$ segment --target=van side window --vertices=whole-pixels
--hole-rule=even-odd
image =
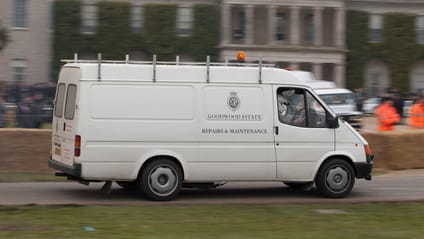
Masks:
[[[63,106],[65,95],[65,84],[61,83],[58,86],[56,98],[55,105],[55,117],[61,118],[63,115]]]
[[[300,89],[286,88],[280,88],[280,89],[277,95],[278,108],[279,116],[279,120],[283,123],[291,125],[304,127],[306,126],[305,102],[305,97],[304,90]]]
[[[280,122],[286,124],[301,127],[318,128],[322,128],[326,126],[326,111],[316,99],[308,92],[302,89],[294,88],[279,88],[277,94],[278,113]]]
[[[76,98],[77,89],[76,85],[72,84],[71,83],[68,87],[67,92],[65,108],[65,119],[72,120],[74,117],[75,110]]]

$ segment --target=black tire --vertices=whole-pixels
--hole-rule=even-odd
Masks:
[[[340,198],[344,197],[350,193],[354,185],[355,181],[355,174],[353,169],[351,165],[347,161],[339,159],[333,159],[324,163],[321,167],[317,175],[315,180],[316,186],[318,190],[323,196],[333,198]]]
[[[137,189],[137,181],[116,181],[117,184],[121,187],[129,191],[133,191]]]
[[[142,193],[149,199],[159,201],[166,201],[171,200],[177,197],[181,189],[183,181],[182,170],[177,164],[170,160],[166,159],[159,159],[149,163],[143,170],[138,180],[138,185]]]

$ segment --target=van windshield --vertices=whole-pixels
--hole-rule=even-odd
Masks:
[[[344,93],[342,94],[327,94],[319,95],[324,102],[328,105],[351,105],[355,104],[355,101],[353,93]]]

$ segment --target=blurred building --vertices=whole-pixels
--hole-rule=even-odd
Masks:
[[[281,67],[314,72],[317,79],[333,81],[340,86],[345,86],[345,72],[345,0],[337,0],[318,1],[314,0],[295,1],[251,0],[222,0],[221,5],[221,38],[220,51],[222,60],[233,58],[238,50],[246,50],[246,58],[276,63]]]
[[[284,68],[312,71],[317,79],[333,81],[339,86],[354,88],[364,87],[369,89],[369,95],[377,95],[383,93],[388,87],[401,85],[403,91],[424,89],[424,50],[417,49],[424,44],[424,0],[246,0],[83,0],[79,2],[66,0],[0,0],[0,20],[8,30],[11,40],[8,46],[0,54],[0,80],[36,82],[42,81],[55,80],[60,58],[71,58],[74,52],[78,52],[80,57],[95,58],[98,50],[113,58],[119,51],[120,57],[129,52],[133,60],[150,60],[152,51],[169,49],[168,55],[180,55],[182,60],[193,60],[204,59],[206,54],[216,53],[218,60],[234,60],[237,51],[244,50],[248,61],[262,61],[266,63],[275,63]],[[387,57],[394,53],[386,49],[386,39],[384,35],[385,17],[394,12],[403,14],[414,20],[409,30],[416,33],[416,39],[405,43],[417,48],[416,55],[401,67],[407,67],[400,72],[392,66],[397,62]],[[146,4],[170,4],[175,6],[175,23],[171,22],[173,34],[163,47],[157,43],[157,38],[145,39],[152,31],[146,31]],[[209,32],[208,36],[203,32],[203,38],[199,38],[199,33],[194,30],[197,23],[195,7],[200,4],[214,5],[218,10],[214,17],[219,23],[215,24],[216,32]],[[110,16],[116,12],[105,8],[104,2],[126,3],[125,9],[117,21]],[[352,12],[362,12],[365,16],[360,29],[346,28]],[[350,34],[366,38],[361,44],[368,47],[354,50],[346,37]],[[208,42],[209,49],[197,50],[195,57],[193,48],[189,49],[188,44],[194,45],[209,39],[212,33],[217,40]],[[370,54],[356,61],[350,53],[367,52],[371,48],[378,54]],[[54,2],[71,3],[60,6],[62,15],[54,16]],[[108,23],[116,24],[116,28],[107,28],[104,23],[106,17],[114,19]],[[133,46],[125,46],[126,42],[139,43]],[[107,41],[108,36],[122,39]],[[350,72],[352,65],[361,67]],[[49,29],[56,29],[52,38]],[[408,75],[406,79],[393,77]],[[386,50],[385,54],[379,54],[380,49]],[[212,25],[204,21],[202,26]],[[110,48],[114,53],[106,52]],[[52,50],[55,43],[57,49]]]
[[[412,18],[412,22],[410,32],[415,34],[415,38],[409,39],[410,41],[401,42],[400,44],[409,45],[417,52],[422,55],[412,59],[411,65],[406,65],[404,70],[408,76],[404,80],[408,81],[409,88],[408,91],[413,92],[418,92],[424,90],[424,0],[347,0],[347,9],[349,10],[366,12],[368,15],[368,42],[374,45],[383,45],[386,40],[385,31],[391,31],[391,29],[384,29],[387,25],[385,22],[385,14],[396,13],[401,13]],[[391,59],[386,59],[376,54],[376,56],[364,63],[363,86],[368,89],[369,95],[375,96],[385,93],[388,87],[393,87],[394,83],[397,79],[392,79],[393,70],[388,63]],[[385,58],[392,58],[400,57],[396,49],[392,49],[392,52]],[[412,55],[405,55],[404,58],[412,58]]]
[[[0,51],[0,81],[21,81],[33,83],[42,82],[46,82],[50,80],[51,48],[52,50],[51,39],[51,16],[50,12],[52,0],[0,0],[0,25],[7,30],[9,41],[5,48]]]

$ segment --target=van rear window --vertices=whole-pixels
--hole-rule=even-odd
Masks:
[[[68,85],[67,94],[65,108],[65,119],[72,120],[74,117],[75,110],[76,98],[77,86],[73,84]]]
[[[61,118],[63,115],[63,106],[65,94],[65,84],[61,83],[58,85],[56,98],[55,105],[55,117]]]

